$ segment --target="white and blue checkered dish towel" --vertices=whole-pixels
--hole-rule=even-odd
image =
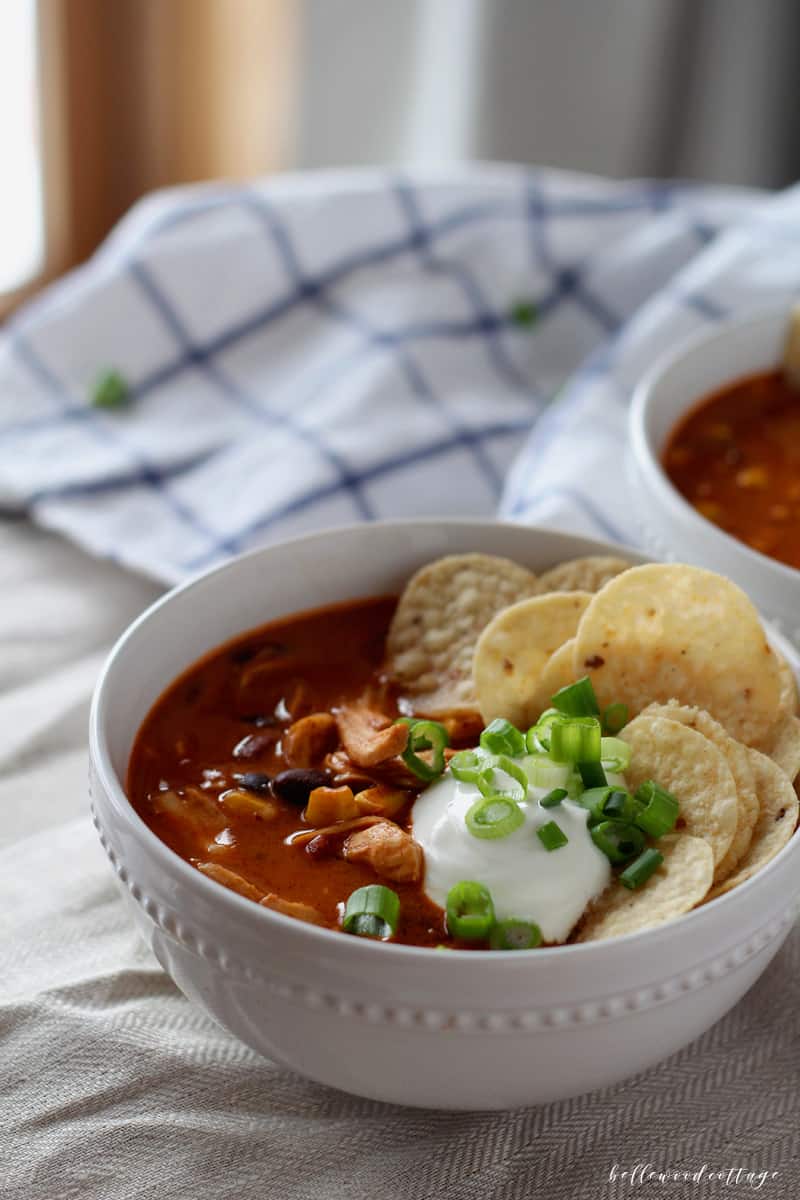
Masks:
[[[741,190],[645,183],[616,183],[560,172],[508,167],[466,167],[443,173],[325,172],[279,178],[248,186],[204,186],[159,193],[136,206],[91,261],[16,316],[0,342],[0,502],[70,536],[89,550],[171,583],[247,547],[327,525],[387,516],[503,514],[630,542],[637,538],[618,465],[631,386],[664,346],[700,327],[774,297],[795,297],[800,286],[800,191],[769,199]],[[106,367],[119,371],[131,385],[130,403],[114,412],[91,407],[91,384]]]

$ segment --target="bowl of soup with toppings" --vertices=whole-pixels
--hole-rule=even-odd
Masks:
[[[781,306],[726,324],[692,339],[657,363],[635,392],[630,419],[630,464],[643,536],[656,553],[714,566],[742,584],[768,616],[776,618],[795,641],[800,639],[800,332],[800,311]]]
[[[174,591],[140,617],[115,647],[97,688],[91,717],[91,791],[95,823],[127,903],[153,952],[187,997],[257,1051],[324,1083],[375,1099],[445,1108],[500,1108],[550,1100],[607,1085],[660,1059],[701,1033],[744,993],[778,950],[794,919],[798,894],[798,802],[793,783],[800,769],[795,662],[790,646],[766,634],[752,602],[729,580],[697,567],[646,562],[632,552],[560,533],[495,523],[416,521],[334,530],[249,554]]]

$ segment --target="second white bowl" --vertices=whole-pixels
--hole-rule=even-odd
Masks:
[[[705,396],[743,377],[779,367],[788,325],[788,310],[783,304],[741,320],[729,322],[713,332],[696,336],[659,360],[635,390],[629,420],[631,477],[635,493],[635,505],[646,544],[657,557],[696,563],[724,573],[745,589],[766,616],[776,621],[783,632],[800,646],[800,571],[757,552],[701,516],[675,488],[661,465],[661,456],[670,433],[678,421]]]

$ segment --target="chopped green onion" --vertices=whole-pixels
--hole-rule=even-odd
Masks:
[[[351,894],[346,902],[342,925],[345,932],[357,935],[383,939],[391,937],[396,931],[400,910],[400,902],[396,892],[382,885],[372,884],[357,889]]]
[[[130,388],[128,382],[118,370],[108,370],[99,375],[93,386],[91,393],[91,403],[95,408],[114,409],[123,407],[130,397]]]
[[[568,837],[554,820],[543,825],[537,829],[537,836],[547,851],[554,851],[568,844]]]
[[[626,790],[612,787],[603,805],[603,814],[608,819],[619,820],[630,823],[634,823],[641,809],[639,802]]]
[[[536,304],[531,300],[518,300],[512,306],[509,313],[509,318],[512,323],[522,328],[529,329],[535,324],[538,316],[538,312]]]
[[[425,782],[429,782],[441,775],[445,767],[444,750],[449,744],[449,736],[443,724],[430,720],[416,720],[409,718],[399,718],[397,722],[407,724],[409,728],[408,744],[400,757],[414,774]],[[422,760],[417,751],[432,750],[431,761]]]
[[[536,923],[520,920],[513,917],[496,923],[491,932],[490,941],[491,948],[497,950],[522,950],[533,949],[539,946],[542,940],[541,931]]]
[[[587,675],[583,678],[560,689],[556,694],[551,697],[551,704],[559,711],[570,717],[599,716],[600,710],[591,680]]]
[[[589,811],[588,823],[590,827],[607,819],[604,809],[605,802],[613,790],[610,786],[600,786],[584,790],[577,798],[577,802]]]
[[[568,794],[567,789],[561,787],[552,790],[539,800],[540,806],[544,808],[558,807]]]
[[[597,847],[615,864],[625,863],[640,853],[644,847],[645,841],[643,833],[633,825],[621,821],[609,820],[601,823],[590,829],[590,834]]]
[[[637,825],[653,838],[659,838],[673,829],[679,814],[679,803],[676,798],[650,779],[640,785],[635,794],[636,798],[644,807],[635,818]]]
[[[564,721],[564,715],[555,708],[551,708],[542,713],[536,725],[528,730],[526,736],[526,746],[530,753],[548,752],[550,747],[550,741],[551,725]]]
[[[504,755],[500,755],[490,758],[475,781],[480,792],[486,797],[499,797],[508,799],[518,803],[526,798],[528,787],[528,776],[521,765]],[[504,782],[498,779],[498,771],[508,778],[509,782]]]
[[[624,773],[630,765],[631,753],[631,748],[629,744],[619,738],[606,736],[601,738],[601,760],[605,769],[613,774]]]
[[[604,732],[612,736],[618,734],[628,722],[629,712],[627,705],[623,703],[614,703],[605,709],[602,715],[602,723]]]
[[[601,751],[601,730],[599,720],[593,717],[576,717],[551,724],[550,755],[555,762],[580,764],[585,763],[599,763]]]
[[[550,789],[556,787],[566,787],[571,773],[571,767],[567,764],[556,764],[545,754],[534,754],[527,756],[521,760],[521,764],[527,776],[529,782],[532,786]]]
[[[632,890],[642,886],[654,873],[663,862],[663,855],[656,849],[649,847],[642,852],[636,859],[621,872],[618,878],[620,883]]]
[[[486,756],[475,750],[463,750],[458,752],[450,759],[449,768],[453,776],[459,781],[474,783],[485,768],[487,763]]]
[[[490,893],[482,884],[471,881],[460,881],[449,890],[446,901],[447,928],[451,935],[463,941],[482,941],[488,937],[494,922],[494,907]]]
[[[579,773],[585,788],[593,788],[607,786],[607,779],[601,763],[592,761],[593,762],[582,762],[577,764]]]
[[[517,757],[523,755],[526,749],[524,735],[512,724],[504,718],[495,718],[484,730],[480,736],[480,747],[491,753],[507,755]]]
[[[475,837],[487,840],[503,838],[515,831],[524,822],[524,815],[518,804],[508,797],[494,795],[478,799],[466,813],[465,820],[469,832]]]
[[[590,788],[584,791],[577,797],[578,803],[589,810],[589,827],[611,819],[633,822],[640,809],[638,802],[624,789],[607,785]]]

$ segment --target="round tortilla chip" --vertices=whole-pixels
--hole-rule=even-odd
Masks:
[[[626,784],[632,792],[644,781],[653,780],[669,791],[679,802],[678,831],[706,839],[711,847],[715,865],[721,862],[731,846],[738,823],[738,796],[732,773],[721,751],[701,733],[675,720],[651,714],[642,714],[626,726],[618,736],[631,746],[631,762],[625,773]]]
[[[577,678],[588,672],[602,708],[618,701],[626,703],[632,713],[639,713],[652,701],[665,703],[672,698],[708,711],[735,739],[749,745],[762,744],[774,728],[780,692],[780,670],[755,609],[745,593],[724,577],[701,568],[675,564],[648,564],[630,569],[610,581],[596,594],[583,616],[577,632],[574,663]]]
[[[733,873],[728,878],[714,886],[707,899],[713,899],[729,891],[755,874],[783,848],[793,835],[798,823],[798,798],[787,776],[771,759],[757,751],[750,749],[748,755],[754,775],[760,807],[760,811],[748,850]]]
[[[800,718],[792,714],[787,714],[782,719],[775,732],[769,750],[769,756],[784,772],[790,781],[794,781],[800,774]]]
[[[594,593],[598,591],[611,579],[630,568],[631,563],[621,558],[610,556],[588,556],[560,563],[539,576],[538,589],[539,593],[584,591]]]
[[[726,759],[736,786],[738,805],[737,825],[730,847],[715,869],[714,882],[718,883],[730,875],[749,847],[752,835],[759,813],[759,805],[753,773],[749,760],[747,748],[730,738],[721,725],[703,710],[671,701],[664,705],[650,705],[642,715],[659,715],[679,722],[698,731],[718,748]]]
[[[713,881],[713,854],[706,840],[685,834],[665,836],[658,841],[657,848],[664,857],[664,862],[641,888],[629,890],[614,880],[593,904],[581,924],[574,942],[584,942],[599,940],[635,932],[661,924],[684,914],[703,901]]]
[[[534,719],[538,718],[544,710],[550,707],[552,696],[563,687],[576,681],[573,664],[574,654],[574,639],[573,637],[551,655],[541,672],[530,697],[530,708],[534,715]]]
[[[497,717],[504,717],[522,729],[528,728],[540,713],[531,702],[541,672],[553,654],[574,635],[581,617],[591,598],[587,592],[555,592],[526,599],[499,612],[485,628],[476,646],[473,663],[473,680],[481,714],[486,723]]]
[[[536,575],[508,559],[480,554],[446,556],[427,565],[412,577],[400,598],[387,637],[388,670],[412,702],[414,711],[433,716],[478,707],[472,679],[472,662],[475,645],[482,631],[497,612],[536,592]]]

